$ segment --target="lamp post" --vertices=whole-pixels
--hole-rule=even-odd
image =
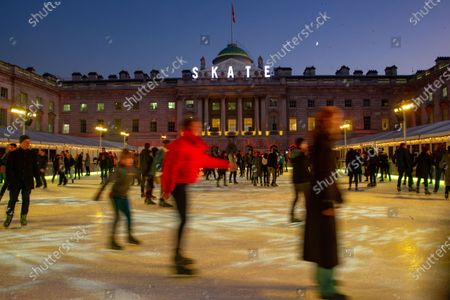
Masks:
[[[102,146],[102,136],[103,132],[107,132],[108,130],[108,129],[100,125],[96,127],[95,126],[95,130],[99,131],[100,135],[98,136],[100,136],[99,141],[99,147],[101,150]]]
[[[402,112],[403,116],[403,141],[406,145],[406,111],[413,109],[416,106],[412,103],[404,103],[399,107],[394,109],[394,112],[397,113]]]
[[[126,139],[130,134],[126,132],[123,131],[119,133],[123,136],[123,142],[125,148],[127,144],[126,143]]]
[[[23,121],[22,131],[22,135],[25,135],[26,133],[26,127],[28,122],[30,122],[31,118],[32,117],[36,117],[36,113],[31,112],[27,112],[27,110],[23,108],[19,108],[15,107],[13,109],[12,107],[10,111],[13,115],[14,114],[21,116],[24,116]],[[29,123],[28,125],[30,125]]]
[[[347,130],[350,129],[350,124],[347,123],[342,125],[339,127],[344,130],[344,141],[345,149],[345,153],[347,153]]]

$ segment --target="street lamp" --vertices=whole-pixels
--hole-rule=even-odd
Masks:
[[[405,145],[406,143],[406,111],[413,109],[416,106],[412,103],[405,103],[399,107],[394,109],[394,112],[397,113],[402,112],[403,116],[403,138]]]
[[[27,112],[27,110],[23,108],[12,107],[10,111],[13,115],[14,114],[21,116],[26,116],[23,118],[23,122],[22,133],[24,136],[26,132],[26,126],[31,124],[31,119],[32,117],[36,117],[36,113],[32,112]]]
[[[108,129],[100,125],[96,127],[95,126],[95,130],[99,131],[100,133],[99,147],[101,150],[102,146],[102,136],[103,132],[107,132],[108,130]]]
[[[344,141],[345,149],[345,153],[347,153],[347,130],[351,128],[350,124],[347,123],[342,125],[339,127],[344,130]]]
[[[126,132],[122,132],[124,131],[120,132],[120,133],[123,137],[124,148],[126,145],[126,139],[130,134]]]

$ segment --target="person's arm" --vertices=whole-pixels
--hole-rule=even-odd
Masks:
[[[100,199],[101,195],[105,189],[108,184],[116,180],[118,176],[118,172],[114,171],[113,170],[109,177],[107,177],[105,181],[100,188],[94,198],[94,201],[98,201]]]
[[[177,173],[177,169],[179,168],[180,163],[180,159],[177,155],[176,150],[169,150],[165,155],[163,162],[163,169],[161,181],[161,184],[164,195],[164,199],[167,199],[173,191],[175,187],[176,182],[175,181]]]
[[[228,169],[232,163],[230,165],[230,162],[222,159],[219,159],[211,157],[208,155],[204,153],[202,153],[202,155],[200,159],[202,169],[203,168],[213,168],[224,169]]]

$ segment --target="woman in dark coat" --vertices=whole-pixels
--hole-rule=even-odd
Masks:
[[[424,179],[425,190],[425,194],[429,195],[431,194],[428,189],[428,176],[430,172],[433,162],[430,151],[429,151],[428,147],[424,147],[423,146],[422,151],[415,161],[414,166],[418,166],[416,167],[417,187],[416,192],[420,194],[420,183],[421,179]]]
[[[316,276],[322,298],[327,299],[347,299],[344,295],[338,294],[335,288],[334,269],[338,264],[337,241],[336,234],[335,211],[334,203],[342,203],[342,199],[341,194],[336,184],[337,176],[335,157],[332,150],[334,141],[340,132],[339,127],[342,122],[342,115],[341,111],[334,107],[325,107],[318,114],[316,120],[316,129],[314,133],[313,144],[313,151],[311,151],[312,177],[311,188],[312,186],[311,198],[306,200],[306,218],[304,238],[304,260],[317,263]]]

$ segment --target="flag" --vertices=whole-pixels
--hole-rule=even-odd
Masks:
[[[234,3],[233,1],[232,4],[232,22],[235,23],[236,23],[235,18]]]

